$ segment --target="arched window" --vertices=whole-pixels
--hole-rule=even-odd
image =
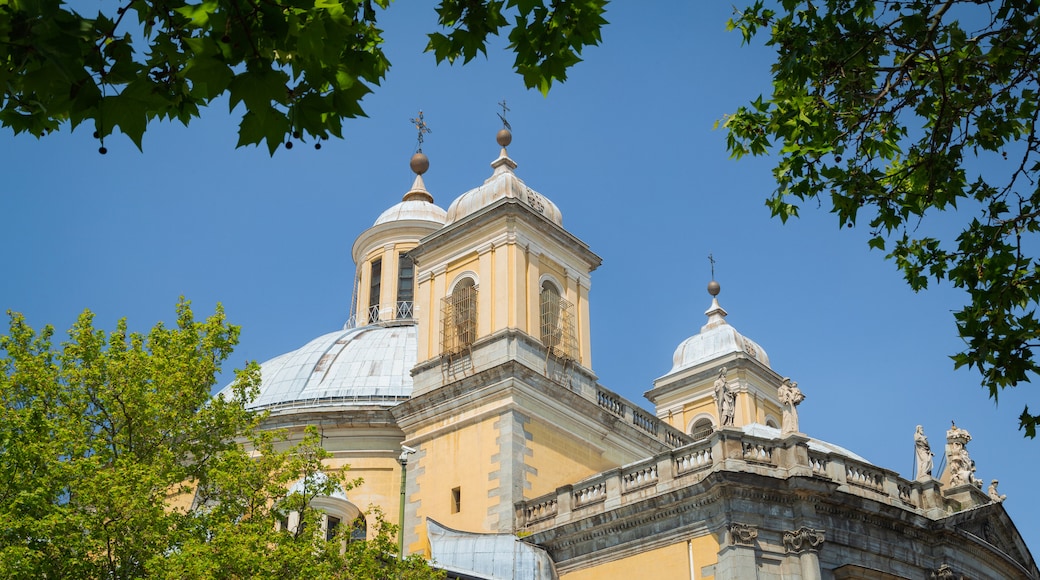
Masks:
[[[577,360],[577,351],[571,303],[562,298],[560,289],[553,281],[546,279],[541,283],[539,305],[539,334],[541,342],[545,345],[549,352],[559,357],[573,360]]]
[[[456,284],[451,294],[443,299],[442,308],[442,351],[446,354],[453,354],[468,348],[476,338],[477,318],[477,287],[473,278],[465,277]]]
[[[702,418],[696,421],[695,421],[691,430],[691,435],[695,441],[706,439],[713,433],[714,429],[711,419],[707,418]]]
[[[544,280],[541,286],[540,297],[540,339],[545,346],[551,349],[558,346],[561,341],[562,329],[560,324],[561,304],[560,290],[550,280]]]

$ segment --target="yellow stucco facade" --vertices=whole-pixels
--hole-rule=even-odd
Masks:
[[[712,535],[702,535],[697,537],[665,546],[636,553],[625,557],[560,575],[561,580],[601,580],[611,578],[640,578],[648,576],[662,580],[714,580],[714,575],[702,575],[702,569],[716,565],[719,546]]]

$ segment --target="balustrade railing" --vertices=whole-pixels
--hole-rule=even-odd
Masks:
[[[606,483],[601,481],[574,491],[574,503],[575,507],[580,507],[595,503],[601,502],[606,499]]]
[[[825,477],[829,477],[827,470],[829,461],[825,454],[810,451],[808,455],[811,468],[814,476]]]
[[[856,463],[846,460],[846,482],[851,485],[855,485],[880,492],[884,490],[884,486],[885,476],[881,471],[871,468],[865,465]]]
[[[721,429],[708,438],[655,456],[620,469],[607,471],[571,486],[561,487],[554,493],[516,504],[516,514],[518,527],[536,524],[538,529],[568,521],[573,517],[582,517],[631,502],[643,501],[650,495],[663,494],[689,485],[718,469],[740,471],[771,466],[778,470],[778,477],[791,468],[809,468],[812,477],[823,478],[834,482],[847,493],[873,498],[910,509],[922,509],[922,494],[927,493],[920,483],[908,481],[891,472],[841,454],[823,452],[817,449],[807,449],[807,454],[790,453],[792,445],[806,445],[805,443],[756,437]]]
[[[774,455],[775,446],[771,441],[765,440],[745,440],[742,442],[743,450],[743,457],[746,461],[771,465],[776,465],[776,461]]]
[[[602,390],[598,390],[597,395],[597,401],[599,406],[619,416],[625,416],[625,406],[617,397],[612,394]]]
[[[712,449],[710,445],[705,442],[691,449],[686,450],[674,457],[674,461],[677,475],[683,475],[712,466]]]
[[[655,436],[658,434],[658,423],[656,418],[651,418],[637,411],[633,411],[632,423],[639,428]]]
[[[546,519],[555,517],[558,512],[558,502],[555,496],[527,505],[524,511],[524,516],[527,523],[535,523]]]
[[[632,469],[622,474],[622,491],[625,493],[647,487],[656,484],[658,480],[658,469],[656,464],[650,464]]]

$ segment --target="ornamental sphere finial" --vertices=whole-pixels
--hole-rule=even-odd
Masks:
[[[508,129],[502,128],[504,129],[499,130],[496,136],[496,140],[498,144],[502,147],[506,147],[511,144],[512,137],[511,133]]]
[[[410,161],[410,167],[412,171],[418,175],[424,174],[429,168],[429,159],[423,152],[417,152],[412,157]]]

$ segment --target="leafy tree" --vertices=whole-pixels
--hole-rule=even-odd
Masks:
[[[128,333],[125,319],[109,334],[94,329],[91,313],[82,314],[59,349],[52,347],[50,326],[37,333],[17,314],[10,314],[10,335],[0,337],[0,521],[0,576],[7,578],[363,578],[396,577],[422,579],[439,576],[418,557],[397,560],[394,528],[375,513],[376,535],[371,541],[349,542],[346,525],[329,541],[321,531],[320,514],[308,506],[312,498],[356,485],[337,473],[317,477],[326,455],[314,430],[296,445],[281,450],[278,433],[259,429],[263,416],[247,411],[244,405],[257,390],[259,374],[255,364],[238,374],[232,398],[210,398],[217,374],[238,338],[239,329],[227,323],[221,308],[205,321],[196,322],[187,302],[178,304],[176,329],[157,324],[147,335]],[[291,510],[300,513],[304,524],[293,531],[279,530],[278,522]],[[289,493],[291,484],[304,480],[302,493]]]
[[[766,44],[776,49],[772,97],[759,98],[724,120],[732,156],[776,154],[774,173],[778,186],[766,204],[784,221],[798,214],[800,201],[828,204],[842,228],[866,222],[872,235],[868,246],[887,252],[915,291],[927,288],[930,280],[946,280],[967,291],[968,303],[953,316],[966,349],[952,357],[956,367],[975,367],[995,401],[1003,388],[1030,381],[1040,369],[1032,351],[1040,344],[1040,321],[1035,314],[1040,292],[1040,263],[1035,253],[1040,221],[1040,142],[1037,131],[1040,60],[1040,3],[1036,0],[901,0],[782,0],[767,6],[760,1],[736,14],[730,23],[749,42],[759,34],[767,34]],[[1024,409],[1019,426],[1033,438],[1040,418]],[[945,234],[950,220],[959,220],[959,234]]]
[[[343,119],[364,115],[360,100],[383,78],[390,64],[383,52],[382,32],[377,26],[377,13],[388,8],[391,0],[110,0],[94,16],[84,16],[57,0],[0,0],[0,123],[17,133],[26,132],[40,136],[56,130],[67,120],[72,128],[92,120],[97,137],[102,140],[117,128],[140,147],[147,124],[157,119],[175,119],[187,125],[211,101],[226,94],[232,108],[243,105],[238,146],[266,143],[271,153],[291,134],[295,139],[341,137]],[[567,68],[580,61],[582,48],[599,43],[606,0],[442,0],[436,9],[438,23],[447,33],[430,33],[428,48],[439,62],[468,61],[485,52],[489,36],[508,29],[509,48],[516,54],[515,68],[528,86],[547,92],[554,81],[565,81]]]

